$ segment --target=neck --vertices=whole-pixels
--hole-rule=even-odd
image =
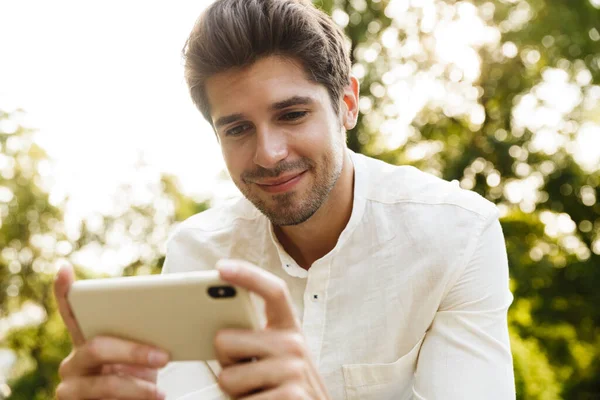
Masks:
[[[345,151],[343,165],[341,174],[326,200],[313,216],[301,224],[292,226],[274,227],[274,233],[285,250],[302,268],[308,270],[313,263],[331,251],[335,246],[341,233],[349,221],[352,211],[354,192],[354,169],[349,152]]]

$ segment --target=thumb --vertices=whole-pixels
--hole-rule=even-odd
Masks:
[[[56,275],[54,283],[54,293],[58,306],[60,314],[66,326],[75,347],[78,347],[85,343],[85,339],[81,331],[70,306],[67,297],[69,291],[72,284],[75,280],[73,269],[69,264],[60,268]]]

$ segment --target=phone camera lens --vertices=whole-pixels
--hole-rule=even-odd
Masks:
[[[211,287],[208,289],[208,293],[210,297],[219,299],[226,298],[230,298],[235,296],[236,295],[236,291],[234,287],[230,286],[214,286],[216,287]]]

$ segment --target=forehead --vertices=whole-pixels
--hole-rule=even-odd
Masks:
[[[317,103],[326,103],[328,94],[325,87],[308,79],[306,72],[300,63],[288,58],[276,56],[270,56],[259,60],[247,67],[219,73],[209,78],[206,83],[206,92],[210,106],[213,121],[224,115],[235,113],[247,113],[259,110],[266,110],[273,104],[294,96],[303,96],[312,98]]]

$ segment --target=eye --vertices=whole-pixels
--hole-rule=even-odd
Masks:
[[[298,120],[306,116],[309,113],[306,111],[293,111],[295,112],[290,112],[283,115],[279,118],[285,121],[293,121]]]
[[[245,132],[246,130],[250,129],[250,124],[242,124],[244,125],[239,125],[230,129],[229,129],[225,132],[226,136],[238,136]]]

